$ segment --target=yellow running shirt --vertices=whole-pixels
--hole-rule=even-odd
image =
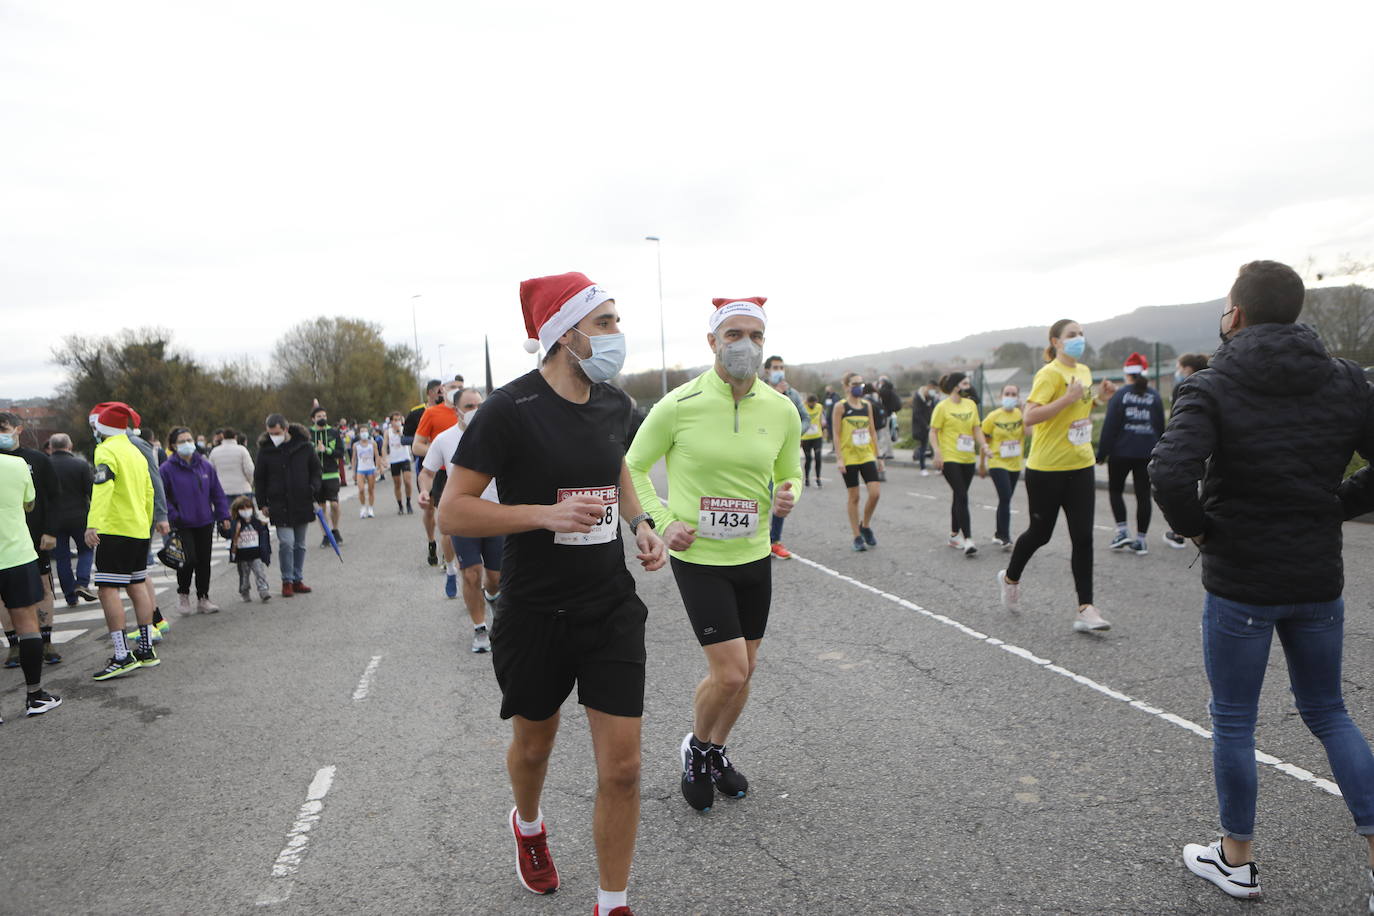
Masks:
[[[876,462],[876,446],[871,404],[866,401],[858,407],[851,406],[847,401],[841,402],[842,416],[839,426],[835,432],[839,448],[841,460],[846,467],[856,466],[871,462]]]
[[[1078,402],[1067,407],[1055,416],[1033,427],[1034,440],[1030,455],[1026,463],[1028,469],[1039,471],[1071,471],[1093,466],[1095,462],[1090,415],[1094,396],[1091,370],[1081,362],[1071,368],[1056,359],[1043,367],[1036,373],[1028,401],[1040,405],[1050,404],[1064,395],[1071,380],[1077,378],[1084,389]]]
[[[806,407],[809,419],[808,424],[802,433],[800,438],[804,441],[820,439],[823,435],[822,424],[823,406],[819,403]]]
[[[1021,471],[1024,451],[1024,427],[1022,411],[1018,408],[1008,409],[1000,408],[990,413],[984,421],[982,426],[991,454],[988,464],[990,468],[1017,472]]]
[[[931,417],[930,428],[938,431],[938,441],[943,461],[961,464],[971,464],[976,462],[978,455],[974,431],[980,422],[977,407],[973,400],[961,397],[957,406],[953,402],[953,398],[945,398],[936,405]]]

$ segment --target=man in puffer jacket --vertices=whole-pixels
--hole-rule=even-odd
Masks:
[[[1168,428],[1154,450],[1150,470],[1154,495],[1172,529],[1200,546],[1205,597],[1202,628],[1203,654],[1211,691],[1214,769],[1223,838],[1208,845],[1186,844],[1183,857],[1188,869],[1234,897],[1258,897],[1261,887],[1251,853],[1257,791],[1254,733],[1259,695],[1275,630],[1283,645],[1296,705],[1306,725],[1322,742],[1358,833],[1367,837],[1374,865],[1374,755],[1347,713],[1340,689],[1344,614],[1341,524],[1346,511],[1337,492],[1353,451],[1374,457],[1374,395],[1358,365],[1331,357],[1312,328],[1296,324],[1305,297],[1302,279],[1289,267],[1269,260],[1244,265],[1230,292],[1221,324],[1222,344],[1208,367],[1179,384]]]
[[[322,502],[320,461],[306,429],[302,425],[287,422],[281,414],[272,414],[265,420],[266,431],[259,440],[259,449],[254,478],[254,491],[262,512],[276,529],[283,597],[312,592],[302,581],[306,547],[305,540],[317,506]]]

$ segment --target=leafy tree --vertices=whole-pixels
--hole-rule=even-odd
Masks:
[[[1033,369],[1039,365],[1041,353],[1036,349],[1025,343],[1018,341],[1009,341],[994,349],[991,364],[993,368],[1024,368]]]
[[[1177,358],[1175,348],[1168,344],[1162,343],[1158,344],[1158,352],[1156,356],[1156,344],[1137,337],[1129,336],[1107,342],[1098,349],[1095,360],[1091,361],[1092,365],[1102,368],[1118,367],[1123,365],[1132,352],[1140,352],[1153,364],[1157,361],[1162,365]]]
[[[294,326],[279,339],[272,354],[271,377],[277,386],[286,417],[304,418],[315,398],[330,411],[331,418],[379,418],[391,410],[403,409],[416,400],[421,359],[410,346],[385,344],[378,324],[349,318],[320,317]]]

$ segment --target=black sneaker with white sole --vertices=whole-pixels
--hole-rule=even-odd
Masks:
[[[1230,896],[1243,899],[1258,898],[1261,892],[1257,866],[1253,861],[1238,866],[1227,863],[1221,849],[1221,840],[1219,839],[1208,845],[1186,844],[1183,851],[1184,864],[1194,874],[1211,882]]]
[[[1186,547],[1186,539],[1172,531],[1166,531],[1162,536],[1166,544],[1173,549],[1182,549]]]
[[[681,789],[684,798],[692,808],[703,813],[709,812],[713,803],[715,790],[710,771],[707,752],[693,745],[693,734],[688,733],[682,741],[680,748],[680,759],[682,768]]]
[[[1132,539],[1124,532],[1117,532],[1109,544],[1109,549],[1116,550],[1120,550],[1127,547],[1131,543]]]
[[[1127,550],[1137,556],[1143,556],[1148,555],[1148,548],[1145,538],[1141,536],[1129,542],[1126,546]]]
[[[25,717],[40,715],[59,706],[62,702],[60,698],[40,689],[36,692],[28,694],[26,701]]]
[[[726,747],[712,744],[707,752],[707,760],[711,779],[716,789],[723,795],[733,798],[743,798],[748,793],[748,779],[734,767],[726,753]]]

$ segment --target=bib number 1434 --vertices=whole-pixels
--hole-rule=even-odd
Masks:
[[[618,533],[619,519],[618,488],[614,486],[606,487],[574,488],[560,488],[557,493],[557,502],[562,502],[574,496],[590,496],[602,501],[602,515],[593,526],[590,532],[555,533],[554,543],[559,545],[578,546],[607,543],[615,539]]]
[[[757,500],[710,497],[703,497],[700,501],[697,535],[704,538],[721,540],[753,537],[758,528],[759,518],[759,505]]]

